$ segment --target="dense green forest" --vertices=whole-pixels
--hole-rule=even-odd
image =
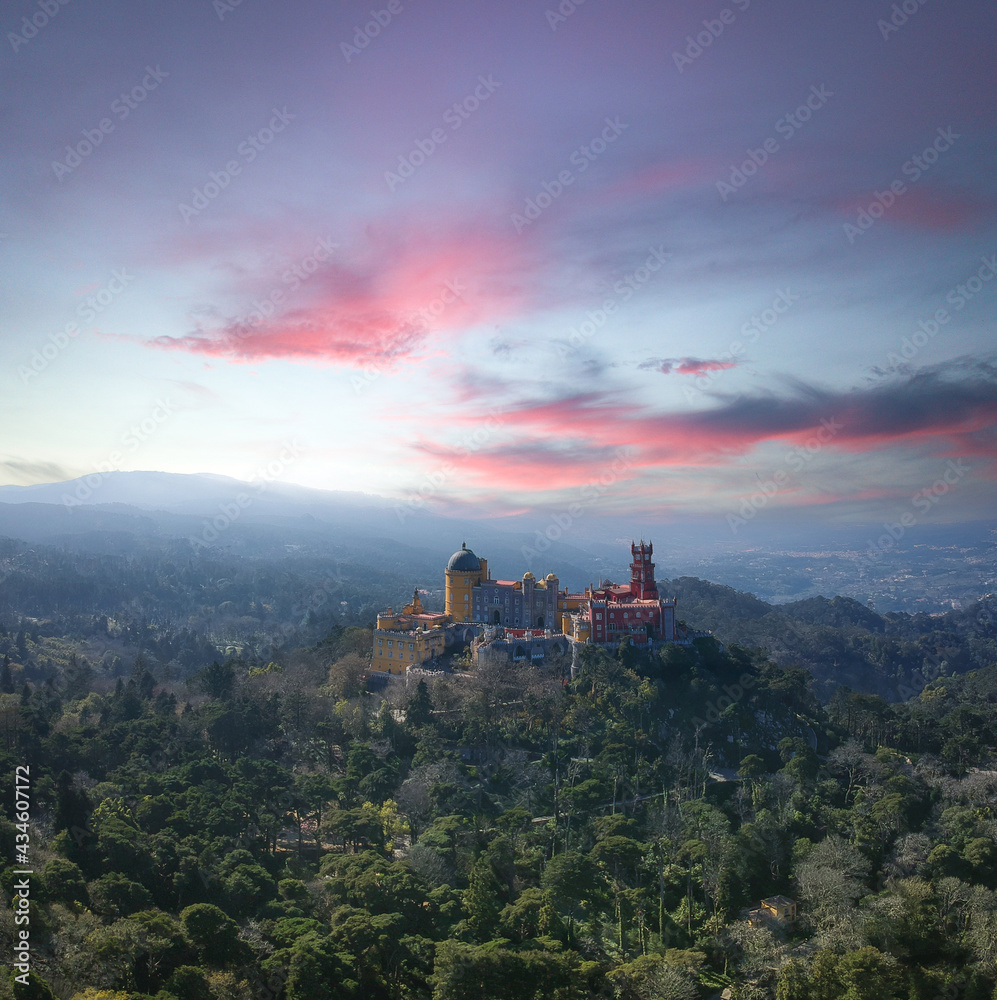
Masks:
[[[957,674],[922,663],[928,684],[906,704],[842,688],[822,703],[810,673],[734,643],[662,647],[652,659],[625,644],[613,653],[589,647],[573,680],[564,664],[443,674],[366,689],[370,633],[362,623],[333,625],[320,640],[267,661],[245,654],[210,658],[208,640],[198,632],[105,622],[110,631],[132,628],[110,658],[90,659],[80,641],[33,632],[28,622],[9,620],[0,637],[0,741],[5,775],[30,765],[32,973],[27,986],[0,981],[0,996],[180,1000],[404,1000],[586,1000],[691,1000],[721,995],[784,1000],[988,1000],[997,995],[997,763],[997,664]],[[3,955],[13,955],[16,819],[7,795],[0,828]],[[780,893],[800,903],[795,922],[744,918],[744,910]],[[813,616],[855,611],[827,601]]]

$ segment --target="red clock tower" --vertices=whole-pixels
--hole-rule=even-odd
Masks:
[[[631,571],[630,593],[639,600],[658,600],[659,596],[654,577],[654,564],[651,560],[653,553],[653,546],[650,542],[646,543],[642,539],[639,545],[631,544],[632,560],[630,565]]]

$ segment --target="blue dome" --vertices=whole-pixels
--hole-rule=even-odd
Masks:
[[[451,556],[447,565],[447,571],[458,571],[471,572],[478,571],[482,568],[479,559],[471,550],[466,547],[466,543],[462,543],[462,548]]]

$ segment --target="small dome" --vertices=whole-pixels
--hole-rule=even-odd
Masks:
[[[557,580],[556,574],[550,573],[544,578],[548,581],[553,581]]]
[[[528,570],[523,576],[523,580],[535,580],[535,576]]]
[[[478,571],[482,568],[479,559],[471,550],[466,547],[466,543],[462,543],[461,550],[456,552],[451,556],[447,565],[447,571],[460,571],[469,572]]]

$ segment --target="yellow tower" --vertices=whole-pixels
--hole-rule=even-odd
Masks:
[[[479,559],[463,542],[461,549],[450,557],[445,574],[445,610],[457,622],[471,621],[473,616],[473,588],[481,583],[487,572],[486,560]]]

